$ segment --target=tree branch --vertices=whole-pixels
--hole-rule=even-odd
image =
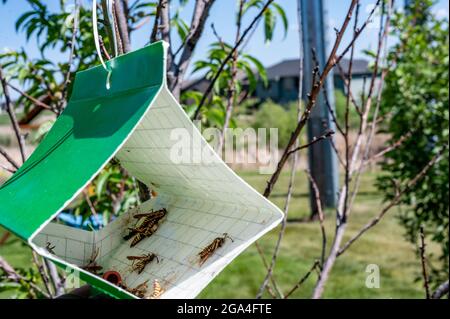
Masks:
[[[131,49],[131,45],[129,37],[129,33],[127,21],[122,1],[121,0],[118,0],[114,1],[114,11],[117,24],[116,25],[119,33],[122,46],[123,53],[128,53]]]
[[[336,211],[336,223],[335,234],[331,245],[330,250],[322,269],[320,275],[313,292],[313,298],[317,299],[321,297],[330,273],[338,256],[340,247],[345,234],[347,223],[347,219],[350,209],[350,205],[348,205],[348,190],[350,186],[350,178],[354,172],[354,168],[359,158],[359,152],[367,123],[369,115],[371,103],[371,96],[373,88],[378,72],[378,65],[382,46],[387,35],[387,27],[384,33],[380,31],[379,35],[377,52],[374,69],[372,73],[372,80],[370,90],[369,97],[366,103],[366,107],[362,112],[360,128],[350,160],[347,160],[345,168],[348,173],[348,177],[341,188],[339,195],[338,203]],[[338,58],[333,61],[334,65],[338,63],[351,47],[363,30],[371,20],[372,16],[379,5],[381,1],[378,0],[362,27],[354,32],[353,38],[350,44]],[[387,1],[389,8],[389,17],[394,0]],[[388,26],[389,19],[387,19],[386,26]]]
[[[332,140],[334,139],[330,139],[330,143],[337,157],[339,162],[344,169],[345,167],[345,163],[342,158],[336,146],[334,141]]]
[[[385,67],[382,72],[380,81],[378,87],[378,91],[376,99],[376,104],[371,125],[370,126],[370,130],[366,139],[366,143],[364,151],[356,171],[356,176],[351,198],[350,200],[349,209],[350,210],[356,197],[360,184],[360,179],[364,164],[368,158],[373,139],[376,132],[378,112],[381,106],[381,99],[382,97],[385,79],[389,69]],[[389,6],[384,29],[380,29],[379,36],[379,44],[380,46],[378,50],[377,57],[381,52],[381,47],[383,44],[383,38],[385,41],[384,56],[383,60],[386,60],[388,54],[387,49],[387,40],[390,24],[392,5]],[[365,121],[367,121],[371,102],[371,96],[369,95],[368,106],[362,117],[362,124],[360,127],[360,134],[355,145],[353,156],[355,162],[358,155],[357,153],[355,158],[355,152],[359,152],[360,143],[364,134],[365,126]],[[383,21],[384,13],[380,16],[380,24]],[[375,81],[375,72],[372,79],[372,85]],[[377,59],[376,68],[378,68],[378,58]],[[355,165],[352,162],[352,167]]]
[[[107,60],[110,60],[111,58],[111,57],[107,50],[104,42],[102,37],[100,35],[99,38],[99,45],[102,52]]]
[[[63,96],[61,100],[61,103],[57,103],[59,104],[58,112],[62,111],[64,107],[64,104],[67,99],[68,88],[66,87],[70,84],[71,72],[71,68],[73,61],[75,51],[75,47],[76,37],[78,32],[79,16],[79,0],[75,0],[75,6],[73,23],[72,34],[70,45],[70,50],[68,64],[68,68],[65,79],[63,85]]]
[[[420,249],[419,247],[420,253],[422,270],[422,274],[424,282],[424,286],[426,299],[430,299],[430,295],[429,280],[426,265],[426,253],[425,246],[426,248],[425,240],[425,236],[423,227],[421,225],[420,230]]]
[[[326,86],[323,86],[322,91],[323,89],[323,95],[325,104],[331,116],[331,118],[337,129],[339,133],[343,136],[345,136],[345,133],[341,127],[339,122],[337,120],[336,113],[334,109],[332,108],[328,98],[328,95]],[[316,51],[313,47],[311,51],[312,53],[312,58],[314,65],[315,63],[315,67],[313,70],[313,78],[312,83],[314,84],[316,81],[315,75],[320,77],[320,67],[316,52]]]
[[[16,87],[9,82],[5,83],[12,89],[26,98],[31,101],[35,105],[51,111],[54,112],[55,112],[53,108],[47,104],[31,96],[25,92]]]
[[[341,78],[344,83],[344,85],[348,88],[346,93],[350,98],[358,114],[358,115],[362,116],[362,113],[360,108],[357,103],[350,86],[349,81],[345,75],[345,73],[340,63],[339,62],[336,66],[339,72],[339,74]],[[364,92],[364,88],[362,91]]]
[[[372,162],[388,153],[393,150],[396,149],[402,145],[405,140],[409,139],[412,135],[413,131],[411,130],[405,134],[400,137],[396,142],[377,153],[370,158],[369,158],[364,161],[364,165],[366,165]]]
[[[318,81],[314,84],[312,89],[308,96],[308,101],[304,112],[296,128],[292,133],[289,141],[277,165],[277,168],[269,180],[263,195],[269,197],[289,156],[290,149],[292,148],[306,124],[310,116],[312,109],[316,103],[316,99],[325,81],[335,62],[335,56],[351,18],[352,14],[358,0],[352,0],[345,19],[338,33],[330,55]]]
[[[379,214],[358,231],[358,233],[345,243],[342,248],[338,252],[338,256],[342,254],[358,239],[366,232],[376,225],[392,207],[396,206],[400,201],[403,195],[406,193],[421,180],[432,167],[441,159],[442,155],[447,149],[447,147],[445,147],[425,165],[421,171],[412,179],[411,179],[403,189],[397,191],[394,197],[382,210]]]
[[[192,18],[191,24],[191,28],[185,40],[182,45],[183,49],[180,59],[175,69],[174,82],[170,88],[173,94],[177,97],[179,96],[181,88],[181,83],[183,79],[195,49],[202,33],[211,8],[216,0],[196,0],[194,11]]]
[[[49,298],[53,298],[54,295],[51,289],[50,279],[49,278],[47,272],[47,270],[44,263],[39,263],[38,257],[37,253],[33,250],[32,249],[32,253],[33,263],[35,264],[39,271],[40,276],[43,282],[45,288],[49,296]],[[43,260],[42,256],[41,259]]]
[[[8,114],[14,131],[16,136],[19,147],[20,153],[22,158],[22,162],[25,162],[26,157],[25,152],[25,143],[24,138],[20,131],[15,112],[12,105],[7,83],[6,79],[4,78],[3,69],[1,65],[0,66],[0,80],[2,85],[3,91],[4,97],[5,95],[6,106],[6,110]]]
[[[320,198],[321,198],[320,193],[320,191],[316,183],[309,170],[305,170],[305,171],[314,191],[314,193],[317,209],[321,231],[322,237],[322,246],[320,264],[320,268],[324,264],[326,249],[327,242],[326,231],[324,225],[324,215]]]
[[[263,251],[258,242],[257,240],[255,243],[255,246],[260,257],[267,272],[268,270],[269,272],[269,266],[266,259]],[[283,296],[283,295],[280,288],[279,288],[273,274],[273,272],[270,277],[271,282],[273,286],[276,290],[280,298],[284,297]],[[271,289],[270,291],[269,286],[266,286],[267,291],[270,293]],[[276,298],[275,296],[272,297]]]
[[[166,41],[169,45],[170,54],[172,59],[173,57],[171,46],[170,25],[170,1],[168,0],[162,0],[161,3],[161,32],[162,40]]]
[[[292,150],[288,152],[288,156],[289,156],[298,151],[309,147],[314,144],[321,141],[326,139],[330,137],[335,134],[335,132],[331,130],[329,130],[317,138],[313,138],[313,140],[312,141],[308,143],[295,148]]]
[[[448,294],[449,290],[449,282],[447,279],[447,281],[441,284],[433,293],[431,297],[433,299],[441,299],[444,295]]]
[[[197,107],[193,117],[194,119],[198,119],[199,115],[200,115],[200,111],[207,99],[220,75],[223,71],[226,65],[230,60],[233,56],[235,52],[246,37],[247,35],[252,29],[260,18],[261,18],[265,11],[271,4],[275,0],[268,0],[266,3],[247,28],[243,32],[239,39],[223,61],[214,76],[211,80],[198,106]]]
[[[17,171],[14,169],[12,169],[0,163],[0,168],[1,168],[6,171],[10,173],[14,173]]]
[[[15,169],[19,169],[19,165],[13,160],[5,150],[0,147],[0,154],[12,165]]]
[[[12,280],[14,282],[19,283],[23,281],[24,282],[28,283],[32,289],[47,298],[50,298],[50,295],[42,290],[41,288],[30,280],[22,276],[14,270],[14,269],[4,258],[0,256],[0,269],[2,269],[6,274],[8,279]]]
[[[156,8],[154,24],[152,30],[152,32],[150,38],[150,42],[152,43],[157,41],[157,34],[159,29],[160,23],[160,18],[161,14],[162,6],[166,5],[163,2],[166,0],[159,0],[159,1]]]
[[[319,265],[319,260],[316,260],[310,269],[298,282],[285,296],[285,299],[289,298],[302,284],[306,281],[311,274]]]
[[[225,118],[223,128],[221,132],[220,131],[219,141],[217,149],[221,155],[224,142],[225,135],[225,131],[228,127],[231,120],[232,115],[234,107],[236,96],[236,84],[238,55],[238,50],[235,50],[232,56],[231,61],[231,77],[228,83],[228,93],[226,105]],[[239,40],[241,29],[243,9],[245,1],[243,0],[239,0],[239,6],[236,25],[235,45]],[[223,42],[221,41],[221,42],[223,46]]]

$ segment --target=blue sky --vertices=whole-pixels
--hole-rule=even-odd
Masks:
[[[262,23],[246,47],[248,53],[258,57],[267,67],[285,59],[298,57],[297,8],[297,0],[278,0],[285,10],[289,20],[289,29],[285,38],[281,23],[278,24],[274,40],[270,43],[265,43],[263,37]],[[29,10],[29,6],[25,0],[8,0],[7,5],[0,5],[0,50],[7,48],[15,50],[25,46],[31,57],[39,55],[34,38],[27,44],[24,34],[15,32],[14,23],[20,14]],[[227,41],[233,42],[235,29],[234,24],[236,4],[236,0],[218,0],[212,9],[208,24],[195,52],[195,58],[203,58],[208,50],[208,43],[216,40],[209,24],[214,23],[215,27],[222,38]],[[350,0],[324,0],[327,13],[327,19],[329,27],[328,36],[330,40],[334,39],[333,27],[338,27],[344,19]],[[376,47],[377,19],[375,19],[362,37],[357,41],[356,57],[363,57],[362,50]],[[132,38],[132,45],[135,50],[147,43],[151,28],[151,24],[147,24],[135,33]],[[438,0],[433,12],[439,16],[448,18],[449,4],[444,0]],[[361,21],[365,18],[376,0],[361,0]],[[189,22],[194,1],[190,0],[188,4],[181,12],[181,16]],[[56,50],[48,53],[48,57],[58,60],[64,57]],[[45,0],[50,8],[58,8],[60,0]],[[348,42],[352,36],[349,31],[344,39],[344,43]],[[252,19],[251,13],[244,22],[245,27]],[[403,6],[403,0],[396,0],[397,6]],[[91,5],[91,0],[81,0],[86,5]],[[175,40],[173,46],[177,48],[178,44]],[[69,5],[73,0],[66,0]],[[179,1],[172,1],[175,5]]]

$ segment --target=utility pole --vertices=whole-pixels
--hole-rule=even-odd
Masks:
[[[312,49],[314,51],[321,70],[326,63],[327,56],[326,25],[326,13],[324,7],[323,0],[301,0],[301,10],[303,30],[304,66],[304,94],[310,92],[312,85],[313,70],[315,66],[313,59]],[[311,174],[318,186],[321,196],[321,202],[324,207],[335,207],[337,198],[338,186],[338,168],[337,157],[329,140],[325,140],[309,147],[308,151],[309,167]],[[331,115],[325,102],[324,90],[322,90],[317,99],[316,104],[311,114],[308,124],[308,140],[310,141],[324,134],[327,130],[331,130],[335,131],[335,126]],[[334,110],[334,93],[333,74],[331,71],[324,84],[324,88],[327,94],[327,98],[332,109]],[[310,203],[312,210],[312,215],[316,213],[317,209],[311,184],[310,186]]]

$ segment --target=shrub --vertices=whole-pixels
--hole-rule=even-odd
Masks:
[[[255,114],[254,120],[251,126],[256,129],[261,128],[278,128],[279,147],[282,148],[286,146],[290,138],[292,132],[295,128],[297,123],[297,103],[291,103],[284,107],[269,100],[263,103]],[[268,129],[266,134],[269,134]]]
[[[384,127],[392,136],[392,144],[408,132],[412,132],[412,137],[408,139],[398,148],[388,153],[386,161],[382,166],[384,173],[379,180],[379,187],[385,192],[386,198],[391,198],[394,193],[392,179],[401,184],[411,179],[439,152],[448,145],[449,129],[449,72],[449,55],[448,21],[436,19],[430,12],[433,1],[429,0],[414,2],[410,15],[397,14],[393,22],[394,35],[399,39],[398,43],[392,50],[389,56],[391,69],[386,79],[382,109],[382,115],[391,115],[390,120]],[[404,205],[400,214],[400,221],[405,228],[409,241],[416,242],[420,226],[425,227],[425,233],[430,235],[431,240],[439,244],[441,249],[439,258],[440,264],[432,269],[432,280],[435,285],[448,277],[449,239],[448,229],[449,225],[449,165],[448,151],[445,151],[442,160],[434,166],[428,173],[403,199]]]

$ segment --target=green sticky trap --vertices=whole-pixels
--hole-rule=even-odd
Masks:
[[[153,285],[158,282],[163,292],[160,298],[194,298],[218,273],[255,240],[277,225],[282,220],[282,212],[240,178],[215,154],[166,87],[165,78],[167,44],[161,41],[106,62],[111,70],[110,87],[106,86],[108,73],[101,65],[76,74],[73,91],[68,104],[44,139],[20,169],[0,187],[0,224],[23,239],[40,254],[50,259],[68,272],[68,276],[77,276],[102,292],[117,298],[137,298],[122,287],[134,288],[145,281],[149,284],[144,298],[152,297]],[[110,160],[115,155],[124,168],[132,175],[156,191],[158,196],[132,209],[99,231],[86,231],[51,222],[90,182]],[[123,239],[129,228],[135,225],[134,215],[162,208],[167,209],[167,216],[152,236],[131,247],[129,241]],[[117,271],[121,276],[123,285],[119,287],[83,269],[95,254],[104,271]],[[205,245],[227,232],[233,240],[225,240],[225,244],[203,264],[199,264],[198,255]],[[183,152],[192,152],[197,148],[209,154],[208,161],[178,161],[173,158],[174,146]],[[127,256],[138,256],[154,252],[159,258],[159,262],[152,262],[138,275]],[[180,141],[177,137],[181,131],[188,138]],[[54,247],[50,252],[47,245]]]

